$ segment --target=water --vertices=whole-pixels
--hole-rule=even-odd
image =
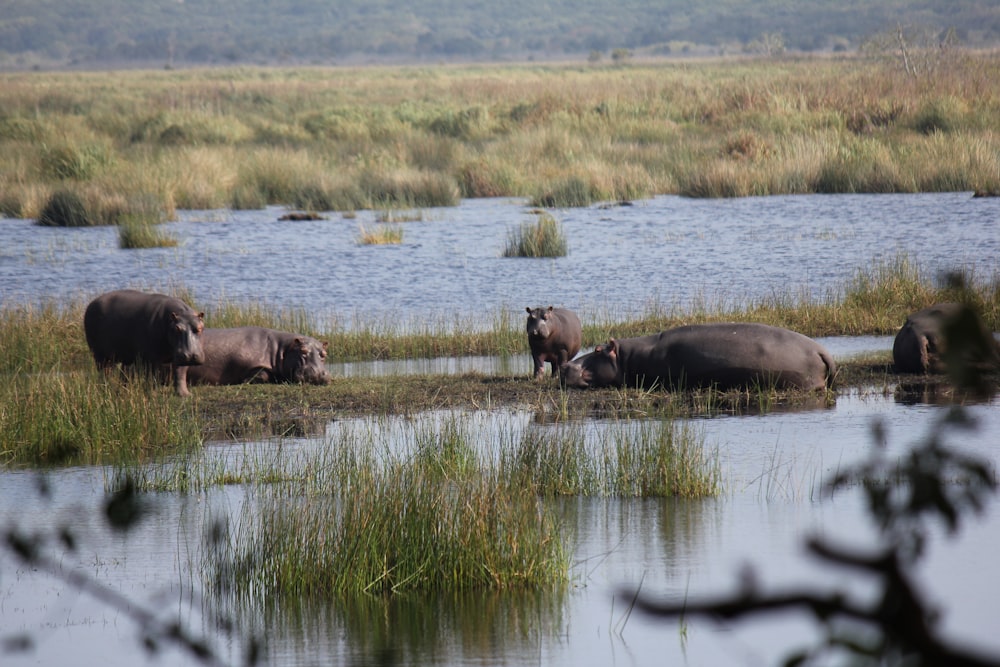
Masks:
[[[652,304],[683,307],[699,298],[728,303],[800,291],[819,297],[844,286],[859,268],[906,253],[931,274],[968,267],[985,279],[998,269],[1000,199],[973,199],[969,193],[948,194],[799,196],[721,200],[697,200],[665,196],[623,207],[556,210],[568,240],[568,256],[555,259],[502,258],[508,232],[536,219],[520,202],[504,199],[464,200],[459,207],[425,210],[421,221],[403,223],[404,243],[399,246],[362,246],[356,242],[359,227],[376,225],[372,212],[359,212],[355,220],[332,213],[327,220],[302,222],[278,221],[281,209],[257,211],[184,211],[162,230],[180,240],[179,248],[120,251],[115,228],[46,229],[18,219],[1,221],[0,278],[5,301],[22,302],[77,294],[88,299],[106,290],[130,287],[168,291],[184,286],[192,295],[197,307],[230,300],[304,309],[321,321],[334,317],[339,322],[438,317],[467,326],[489,325],[488,316],[504,309],[520,318],[526,305],[564,305],[585,315],[597,313],[636,315]]]
[[[846,574],[821,567],[802,553],[803,536],[816,533],[862,547],[870,545],[873,534],[854,491],[822,500],[815,487],[825,477],[862,457],[870,448],[872,419],[885,423],[893,452],[918,440],[944,408],[906,405],[887,398],[850,394],[840,397],[832,410],[698,420],[696,427],[722,463],[725,492],[720,498],[702,501],[609,499],[561,500],[564,519],[575,532],[573,586],[565,595],[528,597],[481,594],[439,601],[403,599],[368,612],[363,619],[393,618],[385,645],[365,633],[365,624],[330,606],[244,611],[239,621],[268,639],[267,665],[310,665],[341,661],[374,665],[387,647],[406,664],[470,665],[500,662],[511,664],[775,664],[785,651],[808,642],[816,634],[813,625],[793,616],[745,624],[717,624],[690,620],[683,642],[676,623],[656,622],[636,614],[628,618],[621,587],[641,583],[646,593],[674,597],[720,594],[733,589],[748,564],[766,591],[796,586],[844,586],[863,598],[873,592]],[[68,557],[66,564],[111,583],[116,590],[210,633],[204,603],[196,594],[205,570],[201,562],[204,527],[218,516],[238,516],[243,491],[236,487],[185,496],[160,495],[155,516],[126,541],[93,523],[76,561]],[[106,665],[132,665],[143,657],[125,616],[36,572],[14,569],[5,558],[0,567],[0,614],[5,632],[27,631],[40,638],[39,650],[27,659],[7,659],[4,664],[59,664],[100,659]],[[995,626],[1000,600],[979,592],[1000,587],[1000,569],[991,555],[1000,547],[1000,502],[993,498],[982,516],[967,523],[958,541],[947,541],[938,530],[920,572],[926,594],[946,611],[942,628],[954,640],[1000,652]],[[53,501],[38,501],[32,473],[2,474],[0,525],[18,522],[23,527],[79,525],[92,511],[105,482],[100,469],[80,468],[52,474]],[[947,440],[996,463],[995,434],[1000,432],[1000,401],[969,408],[980,421],[980,430]],[[556,428],[534,424],[530,414],[473,413],[469,418],[483,428]],[[337,443],[334,433],[353,424],[337,422],[329,426],[330,438],[286,440],[285,453]],[[276,442],[244,445],[219,442],[207,448],[227,458],[256,447],[273,453]],[[186,664],[182,656],[169,651],[157,664]],[[389,420],[377,428],[407,428],[406,423]]]
[[[0,220],[0,303],[13,304],[90,297],[114,288],[186,289],[198,304],[242,301],[305,309],[323,321],[442,318],[465,326],[483,324],[500,309],[520,318],[526,305],[564,305],[588,314],[638,315],[652,304],[681,307],[702,298],[731,303],[799,290],[819,298],[874,262],[906,254],[929,273],[965,268],[986,279],[998,272],[1000,200],[957,194],[822,196],[705,200],[659,197],[633,206],[556,211],[569,240],[569,256],[557,259],[505,259],[500,256],[509,230],[533,218],[519,201],[469,200],[454,208],[427,210],[422,221],[404,223],[404,245],[396,247],[359,246],[357,226],[375,224],[371,212],[313,222],[277,222],[281,210],[184,212],[163,230],[181,240],[180,248],[121,251],[114,229],[45,229],[21,220]],[[268,638],[267,665],[373,664],[390,654],[401,664],[472,665],[490,664],[739,665],[776,664],[788,649],[810,643],[815,627],[795,616],[723,625],[690,620],[683,635],[677,625],[628,614],[619,587],[642,583],[643,591],[676,599],[731,591],[748,563],[768,589],[799,584],[845,585],[860,596],[872,592],[844,574],[821,567],[803,555],[802,538],[813,532],[866,545],[872,534],[856,492],[822,500],[814,489],[824,477],[861,457],[870,448],[872,420],[883,420],[895,449],[915,442],[944,408],[846,391],[832,409],[698,420],[695,425],[722,464],[726,493],[708,501],[602,499],[564,501],[560,509],[575,532],[574,586],[563,595],[526,597],[486,594],[429,600],[401,599],[366,610],[341,610],[332,604],[239,610],[240,626]],[[70,524],[88,537],[62,565],[93,576],[118,592],[210,635],[224,656],[238,663],[237,645],[216,635],[203,585],[203,532],[218,517],[237,517],[243,494],[239,486],[189,495],[159,494],[154,516],[126,540],[106,530],[97,519],[108,472],[94,467],[51,472],[52,500],[39,500],[34,473],[0,471],[0,526],[36,530]],[[6,554],[0,555],[0,638],[27,631],[37,639],[37,649],[26,655],[3,655],[4,664],[79,664],[133,665],[147,660],[128,616],[39,572],[18,567]],[[944,610],[943,633],[954,641],[1000,653],[995,627],[1000,601],[982,592],[1000,590],[1000,508],[995,497],[953,542],[937,531],[919,574],[927,595]],[[350,364],[332,368],[337,376],[391,372],[522,372],[527,377],[530,359],[472,358]],[[981,428],[952,440],[997,465],[1000,412],[997,399],[971,408]],[[891,347],[890,336],[821,339],[837,359]],[[187,656],[168,649],[156,664],[188,665]],[[322,448],[325,439],[283,441],[282,447]],[[476,426],[489,434],[495,413],[473,413]],[[241,451],[245,443],[211,443],[208,452]],[[528,429],[532,414],[503,415]]]

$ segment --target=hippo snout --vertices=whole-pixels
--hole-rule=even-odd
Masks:
[[[585,388],[589,387],[590,383],[589,372],[584,369],[581,365],[570,362],[560,366],[559,374],[561,383],[563,387]]]
[[[301,383],[306,383],[316,385],[326,385],[331,382],[331,378],[327,370],[325,369],[304,369],[294,377],[294,381]]]
[[[205,362],[205,356],[202,350],[195,351],[186,353],[181,353],[174,356],[173,363],[178,366],[201,365]]]

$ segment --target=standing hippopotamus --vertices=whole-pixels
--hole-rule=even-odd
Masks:
[[[893,347],[893,358],[896,371],[904,373],[943,373],[947,371],[946,357],[945,330],[952,323],[957,324],[965,307],[957,303],[941,303],[923,309],[911,314],[895,337]],[[964,345],[960,353],[967,363],[981,367],[994,369],[1000,366],[1000,345],[976,314],[970,310],[972,317],[968,324],[972,331],[960,332]]]
[[[186,397],[189,393],[181,371],[188,366],[202,363],[204,356],[202,337],[204,314],[195,311],[182,300],[162,294],[153,294],[132,290],[120,290],[106,293],[91,301],[84,313],[84,328],[87,341],[98,368],[107,372],[118,362],[124,367],[140,365],[155,373],[168,366],[172,369],[174,389],[178,395]]]
[[[617,387],[660,386],[686,388],[709,386],[725,389],[771,383],[776,387],[810,390],[826,389],[831,383],[837,368],[833,359],[823,347],[808,337],[786,329],[756,323],[714,323],[683,326],[647,336],[610,341],[565,366],[561,375],[566,385],[580,388],[613,386]]]
[[[236,328],[205,329],[202,335],[205,353],[204,361],[201,365],[188,367],[185,371],[188,384],[229,385],[247,383],[299,383],[326,384],[331,381],[326,366],[327,344],[308,336],[253,326]]]
[[[550,362],[552,376],[556,376],[560,368],[575,356],[580,351],[582,336],[581,322],[575,313],[567,309],[550,307],[546,308],[525,308],[528,314],[526,327],[533,363],[533,375],[537,380],[544,376],[544,362]]]

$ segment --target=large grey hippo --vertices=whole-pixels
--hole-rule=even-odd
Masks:
[[[641,337],[612,340],[564,366],[562,377],[567,386],[582,388],[612,386],[689,388],[707,386],[725,389],[763,384],[806,390],[820,390],[829,387],[836,372],[835,362],[827,350],[810,338],[786,329],[756,323],[713,323],[684,326]]]
[[[580,321],[576,314],[569,310],[550,306],[546,308],[526,308],[527,314],[526,329],[533,362],[533,374],[536,379],[544,377],[544,364],[548,361],[551,365],[551,373],[554,377],[559,373],[559,369],[576,355],[580,350],[582,338],[582,329]]]
[[[308,336],[255,326],[234,328],[205,329],[202,335],[205,353],[204,362],[198,366],[191,366],[183,370],[190,385],[227,385],[247,383],[296,383],[327,384],[331,380],[326,366],[327,344]]]
[[[961,337],[962,350],[952,350],[967,363],[982,369],[995,369],[1000,366],[1000,345],[976,313],[957,303],[946,302],[937,304],[912,313],[896,335],[893,346],[893,360],[897,372],[908,373],[945,373],[947,369],[945,331],[952,324],[962,326],[958,319],[964,316],[970,318],[965,321],[966,330],[954,332]]]
[[[204,359],[202,340],[204,314],[197,312],[182,300],[167,295],[147,293],[134,290],[119,290],[102,294],[89,303],[84,314],[84,329],[87,342],[99,369],[109,372],[116,363],[128,367],[139,365],[152,372],[159,372],[168,367],[172,370],[174,390],[181,396],[190,395],[181,371],[189,365],[200,364]]]

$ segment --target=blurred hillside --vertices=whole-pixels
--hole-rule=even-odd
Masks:
[[[190,64],[327,64],[361,62],[438,62],[454,60],[609,59],[647,55],[699,55],[857,50],[873,35],[894,34],[899,28],[930,43],[938,39],[973,47],[1000,45],[1000,0],[715,0],[711,2],[612,0],[465,0],[82,0],[0,0],[0,68],[21,68],[37,66],[166,66]]]

